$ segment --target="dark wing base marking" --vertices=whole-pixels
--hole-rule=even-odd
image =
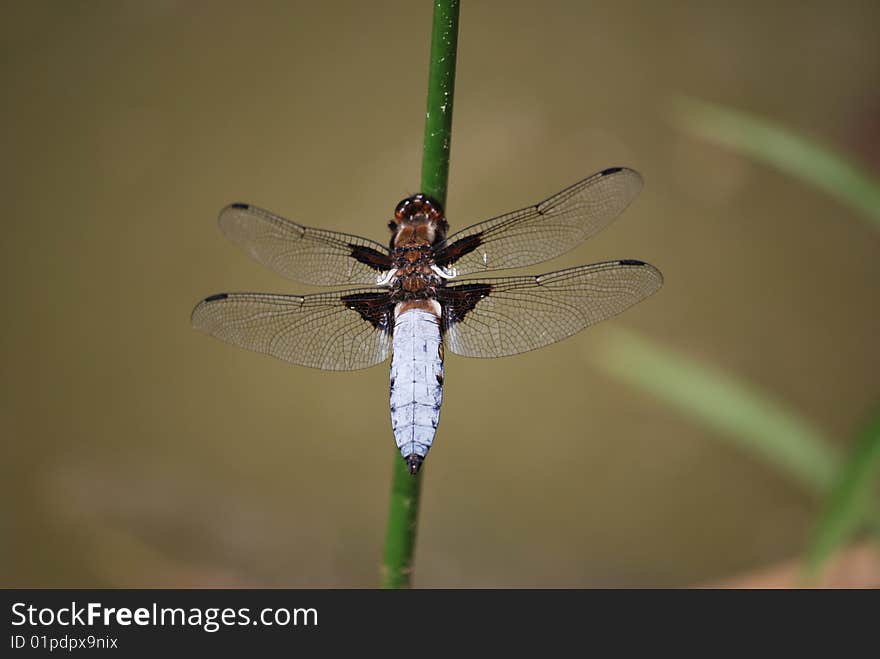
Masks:
[[[360,314],[361,318],[369,323],[376,329],[388,332],[392,332],[389,293],[385,292],[356,293],[341,296],[340,300],[343,305]]]
[[[435,262],[440,266],[444,267],[449,266],[475,250],[483,243],[483,232],[463,237],[451,244],[441,248],[437,252],[435,256]]]
[[[391,269],[392,265],[391,259],[389,255],[363,245],[353,244],[349,244],[350,254],[352,258],[374,270],[379,272],[383,272]]]
[[[450,327],[464,320],[467,314],[475,308],[477,304],[491,292],[492,288],[491,284],[485,283],[460,284],[443,288],[440,295],[443,305],[443,312],[441,322],[441,330],[445,332]]]
[[[442,327],[445,333],[445,343],[452,352],[463,356],[488,358],[506,356],[529,351],[557,342],[601,321],[612,317],[652,294],[662,286],[663,278],[660,272],[649,264],[635,260],[618,260],[562,270],[541,275],[470,280],[438,289],[438,297],[443,309]]]

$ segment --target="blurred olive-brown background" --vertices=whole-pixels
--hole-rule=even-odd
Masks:
[[[234,348],[191,330],[188,315],[199,298],[222,291],[312,292],[263,268],[223,238],[214,221],[221,206],[245,200],[308,224],[386,240],[386,223],[398,199],[418,191],[431,2],[5,2],[2,11],[4,274],[2,398],[4,536],[0,580],[2,586],[374,586],[378,581],[394,444],[389,422],[387,367],[349,373],[315,372]],[[594,354],[620,328],[637,332],[772,394],[843,444],[878,394],[880,234],[853,211],[783,174],[687,135],[670,120],[670,101],[686,94],[755,112],[853,155],[876,173],[880,164],[880,6],[875,2],[465,2],[462,9],[448,215],[453,228],[529,204],[601,168],[625,164],[642,172],[647,187],[616,224],[575,251],[535,271],[615,258],[643,258],[663,270],[667,284],[657,295],[613,320],[542,351],[490,362],[448,356],[445,398],[437,440],[426,464],[415,582],[420,586],[676,586],[716,582],[799,554],[815,521],[818,502],[770,467],[721,441],[708,429],[595,367]]]

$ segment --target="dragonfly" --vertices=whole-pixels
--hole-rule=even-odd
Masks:
[[[641,260],[622,259],[579,266],[538,275],[485,277],[485,272],[530,266],[563,255],[607,226],[633,201],[642,188],[642,178],[635,170],[616,166],[598,172],[536,204],[482,221],[450,234],[441,202],[421,192],[400,201],[389,224],[390,240],[387,246],[367,238],[303,225],[246,203],[232,203],[219,214],[220,231],[256,260],[285,277],[304,284],[353,288],[307,295],[252,293],[221,293],[206,297],[192,310],[192,326],[220,340],[300,366],[333,371],[350,371],[379,365],[390,357],[390,408],[394,439],[411,475],[417,474],[433,443],[439,420],[444,384],[444,348],[464,357],[495,358],[527,352],[559,341],[618,314],[657,291],[664,281],[660,270]]]

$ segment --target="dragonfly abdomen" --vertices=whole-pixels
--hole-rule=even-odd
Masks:
[[[427,301],[424,308],[406,308],[409,302],[398,305],[405,309],[396,317],[393,338],[393,354],[391,368],[390,402],[392,426],[397,445],[407,462],[411,473],[416,473],[432,445],[438,422],[442,400],[443,366],[439,320]]]

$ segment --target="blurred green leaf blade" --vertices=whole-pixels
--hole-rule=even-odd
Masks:
[[[591,357],[608,374],[653,395],[690,418],[717,432],[738,448],[778,468],[815,493],[824,492],[833,482],[838,458],[829,441],[807,420],[753,387],[720,370],[709,367],[635,333],[619,329],[614,331],[607,343]]]
[[[880,229],[880,183],[847,157],[830,148],[796,134],[774,122],[748,113],[682,96],[674,103],[675,118],[682,129],[705,140],[722,145],[749,157],[775,167],[781,171],[825,192],[858,211]]]
[[[813,579],[833,553],[847,543],[862,526],[868,514],[877,515],[877,508],[872,506],[876,477],[880,463],[880,409],[877,409],[857,436],[851,453],[840,469],[826,498],[821,516],[807,553],[806,564],[806,578]]]

